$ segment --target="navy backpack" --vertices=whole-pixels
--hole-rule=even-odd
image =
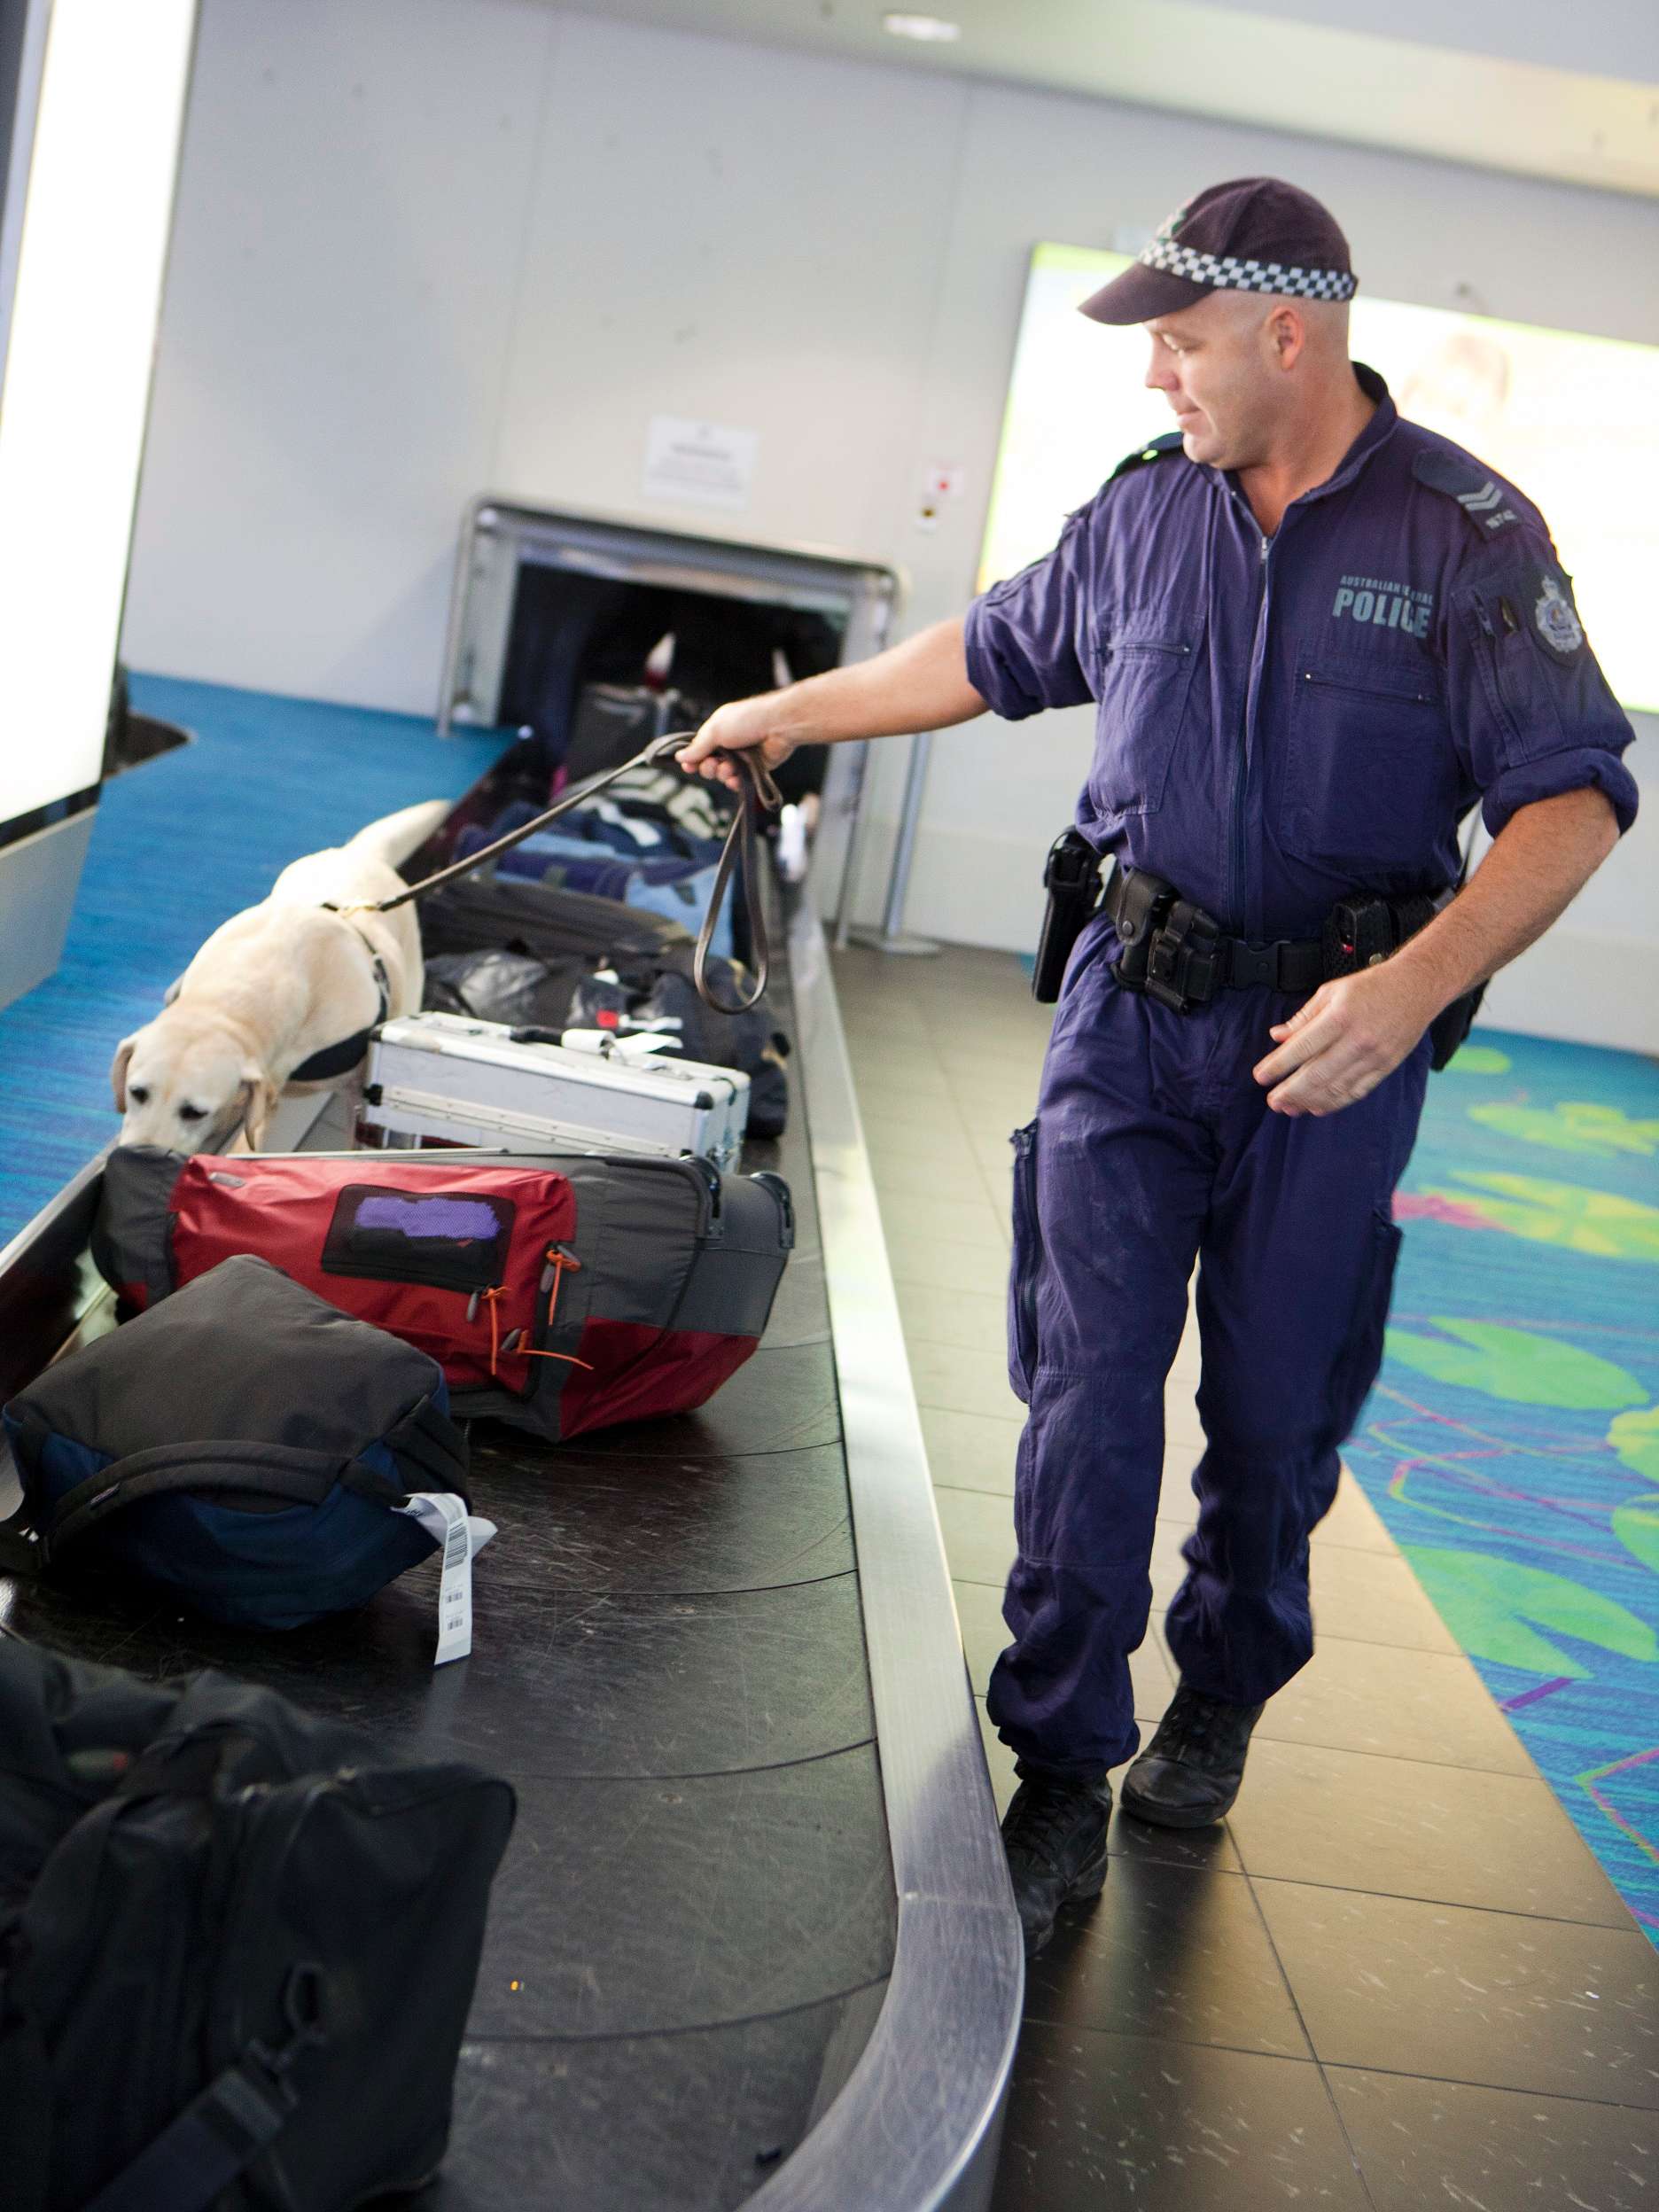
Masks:
[[[448,1538],[443,1607],[491,1525],[469,1518],[464,1492],[468,1448],[449,1414],[442,1372],[429,1355],[334,1307],[263,1260],[230,1257],[147,1312],[58,1361],[10,1401],[0,1418],[22,1485],[27,1535],[13,1523],[0,1565],[51,1567],[66,1556],[170,1589],[212,1619],[283,1630],[361,1605]],[[461,1656],[471,1632],[468,1617],[440,1643],[440,1659]]]

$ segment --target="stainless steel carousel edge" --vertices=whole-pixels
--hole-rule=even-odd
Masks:
[[[876,1732],[898,1904],[897,1946],[888,1994],[865,2050],[839,2096],[783,2169],[749,2201],[764,2212],[983,2212],[990,2200],[1024,1991],[1023,1951],[959,1632],[918,1414],[822,928],[807,899],[797,901],[788,930],[800,1077],[814,1170]]]

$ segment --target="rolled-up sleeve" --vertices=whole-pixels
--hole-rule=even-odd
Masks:
[[[999,717],[1017,720],[1047,708],[1081,705],[1094,696],[1080,650],[1087,633],[1087,601],[1086,568],[1090,508],[1072,516],[1052,553],[1012,578],[996,584],[972,603],[965,618],[964,643],[969,680]]]
[[[1466,769],[1482,796],[1483,817],[1495,837],[1520,807],[1580,788],[1598,787],[1610,801],[1622,833],[1635,818],[1639,791],[1622,757],[1634,733],[1605,680],[1579,620],[1569,580],[1546,545],[1526,541],[1511,549],[1492,548],[1478,572],[1456,586],[1448,636],[1448,677],[1454,724]]]

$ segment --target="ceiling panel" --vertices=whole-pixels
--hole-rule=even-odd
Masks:
[[[1285,0],[1286,12],[1268,14],[1221,0],[926,0],[962,28],[955,43],[924,45],[884,35],[876,0],[584,0],[583,12],[795,46],[866,60],[1028,83],[1641,195],[1659,196],[1659,16],[1652,0],[1601,0],[1573,12],[1546,0],[1463,0],[1454,12],[1439,0],[1391,0],[1387,11],[1358,9],[1351,0]],[[1375,15],[1410,35],[1384,35],[1353,22]]]

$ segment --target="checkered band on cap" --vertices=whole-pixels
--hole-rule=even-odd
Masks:
[[[1352,298],[1359,280],[1351,273],[1208,253],[1180,244],[1171,233],[1174,217],[1137,257],[1144,266],[1209,287],[1342,301]]]

